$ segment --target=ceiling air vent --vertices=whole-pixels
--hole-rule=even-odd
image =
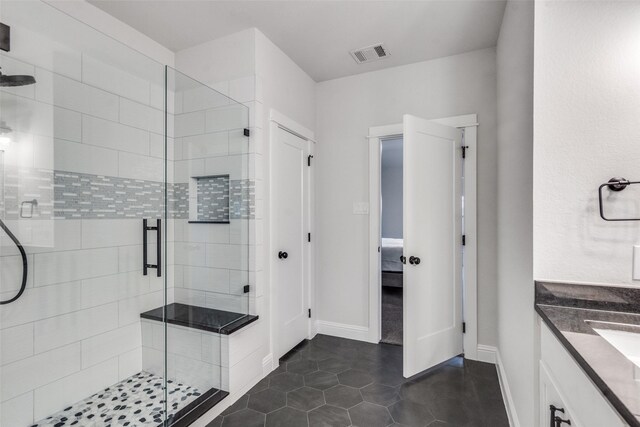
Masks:
[[[386,49],[382,44],[376,44],[370,46],[354,50],[350,52],[351,55],[357,63],[365,63],[374,61],[388,57],[390,55]]]

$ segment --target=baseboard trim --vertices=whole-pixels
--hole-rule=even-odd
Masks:
[[[376,341],[372,341],[370,337],[370,332],[368,327],[336,323],[318,320],[317,323],[317,329],[318,333],[337,337],[362,341],[378,343]]]
[[[508,418],[510,427],[520,427],[520,425],[512,395],[510,389],[506,373],[503,366],[499,351],[495,351],[495,355],[498,378]]]
[[[269,354],[263,358],[262,364],[263,368],[263,375],[266,375],[265,376],[271,372],[274,368],[273,363],[273,354],[271,353]]]
[[[477,347],[477,360],[483,362],[494,364],[496,364],[496,357],[497,349],[496,347],[480,344]]]

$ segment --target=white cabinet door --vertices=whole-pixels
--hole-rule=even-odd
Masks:
[[[277,339],[276,356],[280,358],[308,336],[308,285],[305,272],[307,256],[308,208],[308,172],[307,159],[309,142],[283,129],[278,128],[273,142],[272,153],[272,184],[274,224],[272,252],[274,271],[274,284],[275,294]]]
[[[565,410],[565,414],[557,414],[571,420],[571,427],[624,427],[628,425],[606,399],[548,327],[543,323],[540,330],[540,403],[541,427],[547,427],[549,422],[549,405],[553,402],[559,402]]]
[[[571,427],[577,427],[575,419],[569,412],[551,375],[548,371],[545,363],[541,361],[540,366],[540,427],[555,427],[554,419],[557,417],[571,422]]]
[[[461,217],[462,166],[461,151],[462,132],[458,129],[438,124],[406,114],[403,119],[404,149],[404,160],[403,228],[405,264],[404,269],[404,347],[404,376],[409,377],[463,352],[462,321],[462,268]]]

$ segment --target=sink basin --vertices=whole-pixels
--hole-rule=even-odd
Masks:
[[[586,320],[591,328],[621,353],[630,361],[635,364],[636,379],[640,379],[640,326],[626,324],[592,321]]]

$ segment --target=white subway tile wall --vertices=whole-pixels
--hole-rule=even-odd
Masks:
[[[206,390],[213,388],[228,390],[228,383],[222,382],[221,371],[222,366],[228,367],[228,337],[216,333],[168,324],[166,330],[168,346],[167,353],[168,378],[177,382],[190,385],[200,390]],[[163,376],[164,368],[164,342],[165,332],[163,323],[157,321],[142,319],[142,352],[143,356],[142,367],[144,371]]]
[[[260,103],[254,102],[258,89],[253,76],[215,84],[227,94],[232,93],[245,105],[232,103],[224,96],[201,87],[167,93],[168,121],[166,176],[168,180],[167,258],[163,266],[168,280],[167,291],[152,269],[150,276],[142,276],[142,243],[141,218],[163,217],[165,157],[164,69],[125,72],[126,58],[102,60],[74,50],[17,25],[11,28],[16,36],[11,54],[0,54],[0,63],[5,74],[33,74],[37,85],[0,89],[0,119],[10,126],[12,142],[1,159],[0,216],[26,246],[29,264],[27,288],[20,300],[0,307],[0,401],[1,425],[26,426],[101,389],[140,372],[144,367],[163,366],[163,354],[157,338],[149,343],[140,318],[140,313],[174,301],[238,312],[256,311],[243,287],[250,284],[252,299],[262,293],[254,287],[263,270],[251,255],[261,243],[262,168],[260,127],[252,120],[250,139],[244,132]],[[205,389],[212,384],[228,388],[229,374],[219,369],[226,364],[220,350],[220,337],[200,335],[199,341],[171,333],[169,345],[172,356],[168,376],[188,378],[196,388]],[[191,177],[216,174],[229,174],[229,224],[188,224],[190,201],[198,196],[190,187]],[[0,299],[11,297],[19,287],[22,262],[8,237],[0,235]],[[35,199],[39,201],[31,219],[21,218],[21,201]],[[155,262],[155,239],[149,232],[150,263]]]
[[[245,285],[251,285],[249,250],[251,229],[255,221],[256,199],[256,177],[251,138],[245,135],[245,129],[253,130],[249,125],[249,106],[230,102],[224,95],[199,87],[187,87],[182,91],[176,91],[175,104],[175,145],[176,149],[174,183],[188,185],[189,205],[189,218],[175,217],[175,265],[183,268],[175,272],[182,275],[182,281],[175,280],[174,298],[176,302],[251,314],[248,297],[256,289],[251,289],[249,294],[245,293]],[[202,207],[207,197],[224,197],[225,187],[214,190],[205,185],[206,177],[228,175],[228,198],[229,224],[209,224],[188,222],[202,220],[225,220],[224,206],[214,203],[209,210]],[[254,100],[255,80],[252,76],[231,81],[217,82],[210,86],[227,91],[233,90],[242,102]]]
[[[151,84],[144,79],[88,56],[56,47],[65,57],[50,61],[51,53],[35,45],[11,49],[22,56],[20,61],[3,54],[0,61],[4,73],[33,74],[37,81],[36,85],[0,91],[0,118],[11,139],[0,162],[2,181],[0,216],[26,247],[29,265],[27,287],[20,300],[0,307],[1,425],[26,426],[98,391],[142,370],[142,346],[140,312],[163,305],[165,298],[162,279],[142,275],[142,218],[163,216],[164,142],[164,96],[158,104],[157,90],[152,94]],[[22,271],[21,258],[9,238],[0,232],[0,299],[12,297],[19,287]],[[186,185],[176,189],[183,201],[181,213],[179,201],[170,198],[171,214],[187,216]],[[23,201],[36,199],[38,204],[33,211],[20,207]],[[11,29],[26,35],[15,44],[23,43],[34,35],[16,26]],[[170,277],[166,298],[173,302],[173,281]],[[155,254],[155,237],[150,233],[150,253]],[[164,78],[164,67],[157,64],[158,79]],[[174,270],[170,258],[164,268],[172,275]],[[168,189],[171,198],[176,188],[170,185]],[[174,238],[173,229],[166,237]]]

